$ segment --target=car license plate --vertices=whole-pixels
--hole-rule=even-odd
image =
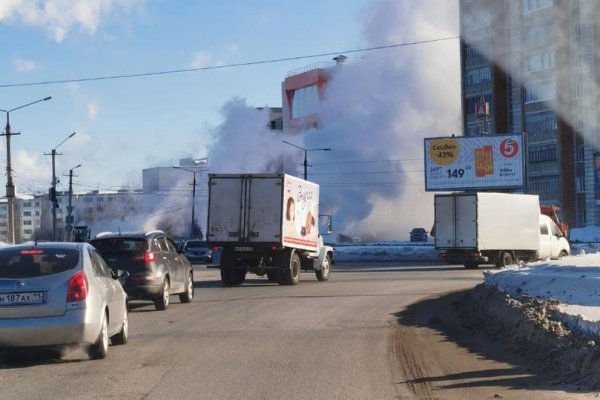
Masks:
[[[235,251],[246,252],[250,252],[254,250],[254,248],[252,247],[235,247]]]
[[[37,304],[42,304],[44,301],[44,292],[40,291],[36,291],[34,292],[26,292],[4,293],[0,293],[0,306],[28,305]]]

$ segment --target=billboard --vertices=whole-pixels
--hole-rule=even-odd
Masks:
[[[424,142],[425,164],[425,191],[444,191],[490,189],[518,189],[524,187],[524,148],[522,135],[518,134],[510,135],[496,135],[469,137],[454,137],[426,138]]]

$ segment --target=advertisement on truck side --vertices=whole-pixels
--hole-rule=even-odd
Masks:
[[[424,142],[425,177],[425,191],[450,191],[461,190],[522,188],[524,184],[524,147],[522,134],[512,135],[494,135],[471,137],[452,137],[426,138]]]
[[[309,182],[285,174],[284,184],[283,209],[283,245],[293,247],[311,250],[316,248],[318,244],[318,216],[319,186]]]

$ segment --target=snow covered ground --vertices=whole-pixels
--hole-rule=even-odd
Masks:
[[[571,230],[572,255],[559,260],[531,263],[521,267],[516,267],[499,270],[490,269],[482,271],[484,283],[510,295],[515,298],[526,296],[559,302],[562,320],[572,329],[582,331],[600,338],[600,226]],[[426,262],[442,262],[432,241],[422,243],[393,241],[363,245],[335,245],[336,262],[383,262],[387,261]]]

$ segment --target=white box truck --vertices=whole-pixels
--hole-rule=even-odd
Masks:
[[[554,259],[569,255],[570,247],[568,242],[550,217],[541,214],[538,196],[534,195],[482,192],[480,193],[435,194],[435,248],[441,251],[448,260],[457,263],[463,263],[466,269],[476,268],[481,264],[494,264],[500,268],[521,261],[525,262],[550,258]]]
[[[222,248],[220,266],[222,283],[226,286],[234,286],[243,283],[248,272],[263,276],[282,285],[296,285],[299,281],[301,270],[314,270],[319,281],[329,280],[333,258],[333,247],[325,245],[319,231],[319,185],[285,174],[209,174],[209,200],[207,230],[207,238],[210,244]],[[331,218],[328,222],[329,232],[331,228]]]

